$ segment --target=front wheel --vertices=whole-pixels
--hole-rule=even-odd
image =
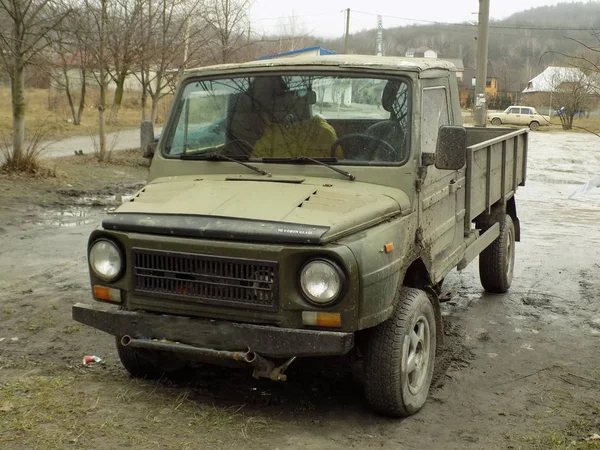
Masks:
[[[513,275],[515,255],[515,233],[513,220],[510,215],[506,214],[503,221],[500,225],[500,234],[479,256],[479,271],[481,283],[485,290],[492,293],[506,293],[510,287],[512,281]]]
[[[150,379],[158,379],[164,376],[172,375],[181,371],[187,366],[186,362],[177,358],[173,355],[165,352],[157,352],[125,346],[121,342],[121,338],[117,336],[116,341],[116,345],[119,358],[123,366],[132,377]]]
[[[534,121],[535,122],[531,122],[529,125],[530,130],[535,131],[537,131],[539,129],[540,125],[539,123]]]
[[[502,123],[501,119],[497,117],[496,117],[491,120],[492,125],[496,126],[500,126]]]
[[[436,349],[436,325],[434,309],[426,293],[421,290],[412,288],[402,288],[399,294],[399,302],[393,314],[390,318],[373,329],[368,341],[365,358],[365,390],[366,398],[376,412],[386,415],[400,417],[406,417],[419,411],[427,399],[433,375]]]

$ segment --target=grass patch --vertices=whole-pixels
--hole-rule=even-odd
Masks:
[[[74,125],[70,121],[70,112],[64,92],[48,89],[41,89],[27,88],[25,93],[26,109],[26,134],[45,123],[46,135],[48,139],[59,139],[74,136],[85,135],[89,133],[98,133],[98,115],[95,108],[98,101],[98,90],[89,89],[86,98],[86,106],[80,125]],[[125,92],[123,100],[119,113],[117,124],[107,124],[107,132],[112,132],[139,127],[141,120],[140,93],[132,92]],[[10,89],[6,87],[0,87],[0,136],[10,136],[12,132],[12,120],[11,97]],[[157,119],[159,123],[163,122],[171,102],[171,96],[167,96],[159,102]],[[106,115],[108,120],[112,98],[112,92],[109,92],[108,97],[109,102]]]
[[[52,327],[56,325],[56,319],[47,313],[44,313],[40,316],[35,316],[31,318],[23,318],[19,320],[18,325],[19,329],[26,331],[35,332],[44,329]]]
[[[153,383],[94,373],[79,376],[64,373],[54,376],[27,376],[0,383],[0,448],[42,448],[46,449],[71,448],[105,448],[108,442],[108,448],[150,448],[175,449],[198,448],[242,448],[268,425],[264,420],[256,420],[244,416],[240,407],[224,408],[193,402],[191,390],[174,389]],[[105,385],[108,377],[111,387]]]
[[[547,429],[534,435],[527,436],[523,439],[529,449],[536,450],[600,450],[600,440],[586,440],[592,435],[599,432],[594,426],[591,420],[587,418],[578,418],[570,421],[566,428],[561,431]],[[596,414],[599,419],[600,417]]]

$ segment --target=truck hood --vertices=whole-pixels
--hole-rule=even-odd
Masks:
[[[271,241],[275,240],[288,242],[325,243],[344,235],[369,227],[395,216],[409,214],[410,202],[408,197],[402,190],[365,183],[314,178],[287,178],[223,177],[214,176],[157,178],[138,192],[133,198],[123,204],[102,223],[105,229],[186,236]]]

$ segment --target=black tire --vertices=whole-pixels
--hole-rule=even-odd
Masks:
[[[484,250],[479,256],[479,271],[481,283],[483,287],[487,292],[496,293],[506,293],[510,287],[512,282],[514,266],[515,252],[515,235],[514,224],[510,215],[506,214],[504,219],[500,226],[500,234],[493,243]]]
[[[500,126],[502,123],[501,119],[497,117],[496,117],[491,120],[491,124],[495,126]]]
[[[540,125],[539,122],[534,121],[529,124],[529,126],[530,130],[535,131],[539,130]]]
[[[430,300],[424,291],[412,288],[401,288],[397,306],[391,318],[372,329],[369,339],[364,363],[365,371],[365,392],[367,400],[376,412],[384,415],[396,417],[406,417],[419,411],[426,402],[434,371],[436,348],[436,327],[435,312]],[[411,349],[416,367],[411,371],[408,366]]]
[[[116,345],[119,358],[123,366],[132,377],[147,379],[158,379],[162,377],[172,376],[177,373],[181,372],[187,366],[186,362],[177,358],[170,354],[163,352],[155,352],[122,345],[119,337],[117,336],[116,341]]]

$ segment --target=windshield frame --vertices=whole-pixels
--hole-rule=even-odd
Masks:
[[[359,68],[355,69],[351,68],[330,66],[320,69],[310,66],[300,66],[296,67],[277,67],[277,70],[270,70],[262,68],[258,70],[236,71],[225,73],[190,76],[184,79],[180,84],[177,90],[177,94],[172,101],[172,105],[159,142],[160,155],[167,160],[181,160],[180,154],[174,155],[166,152],[166,143],[172,139],[177,127],[177,122],[184,104],[181,100],[187,86],[194,83],[199,83],[210,81],[252,77],[280,75],[285,76],[327,76],[343,78],[370,79],[379,79],[383,81],[397,80],[406,83],[408,91],[408,134],[405,144],[407,150],[403,160],[391,162],[387,161],[366,161],[340,160],[329,164],[336,166],[371,167],[400,167],[406,165],[412,156],[412,143],[415,126],[413,114],[414,108],[413,104],[415,99],[414,82],[407,72],[397,73],[396,71]],[[256,157],[243,160],[255,164],[283,164],[296,165],[294,161],[284,162],[271,162],[268,158]]]

